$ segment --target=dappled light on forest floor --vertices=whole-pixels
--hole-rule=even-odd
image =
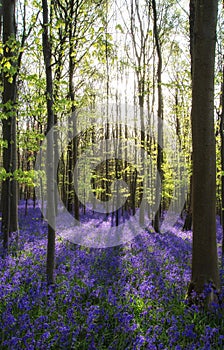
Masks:
[[[191,232],[182,232],[182,222],[179,220],[174,227],[167,227],[167,231],[163,234],[145,231],[126,244],[104,249],[91,248],[75,245],[57,236],[56,249],[56,285],[48,287],[46,283],[45,268],[47,237],[47,224],[41,218],[40,209],[29,207],[28,215],[24,216],[23,202],[20,206],[20,230],[19,249],[12,250],[6,259],[1,259],[0,310],[1,321],[0,340],[0,348],[13,350],[30,349],[122,349],[221,349],[224,345],[224,324],[222,312],[218,308],[216,313],[210,314],[200,310],[196,307],[188,307],[185,301],[185,296],[191,273]],[[218,244],[221,239],[221,229],[218,225]]]

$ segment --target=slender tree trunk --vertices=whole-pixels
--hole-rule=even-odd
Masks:
[[[76,166],[75,166],[78,159],[78,146],[77,127],[77,116],[75,116],[75,117],[73,120],[73,127],[75,134],[75,136],[73,142],[73,146],[74,164],[74,189],[75,187],[74,196],[74,216],[76,220],[77,224],[78,224],[80,218],[79,207],[78,188],[78,170]]]
[[[223,58],[222,77],[221,97],[221,116],[220,125],[221,145],[221,167],[222,171],[221,186],[221,203],[222,207],[221,211],[222,225],[223,232],[222,243],[222,259],[224,263],[224,56]]]
[[[194,32],[195,12],[195,1],[197,0],[190,0],[189,12],[190,12],[189,18],[189,22],[190,42],[190,46],[191,66],[191,78],[193,74],[193,44]],[[192,226],[192,173],[190,176],[190,177],[189,200],[187,205],[186,216],[185,221],[183,226],[183,230],[191,230]]]
[[[144,112],[144,88],[145,82],[140,80],[139,85],[139,94],[140,94],[139,98],[140,118],[141,129],[140,132],[141,147],[140,151],[141,157],[141,167],[140,171],[142,180],[140,185],[139,192],[140,209],[139,214],[139,222],[140,226],[144,227],[145,222],[145,218],[146,198],[144,197],[144,193],[145,173],[146,169],[145,168],[144,156],[145,150],[145,133]]]
[[[125,118],[124,135],[125,140],[124,145],[124,165],[125,169],[124,180],[127,185],[128,183],[128,173],[127,169],[128,165],[127,159],[128,155],[127,145],[128,137],[128,129],[127,120],[128,110],[127,93],[127,83],[126,81],[125,94]],[[128,211],[128,198],[125,203],[125,211]]]
[[[54,79],[56,83],[54,87],[53,96],[55,102],[58,99],[59,95],[60,82],[62,75],[63,65],[63,61],[64,39],[61,30],[59,29],[58,28],[59,42],[60,43],[59,50],[57,47],[57,52],[54,54],[58,54],[57,61],[57,65],[56,67]],[[61,166],[62,159],[60,159],[57,165],[57,162],[55,162],[55,167],[54,169],[56,181],[55,182],[55,213],[57,217],[58,211],[58,191],[57,189],[59,185],[59,177]],[[54,123],[56,127],[55,129],[54,136],[54,145],[55,159],[59,159],[59,146],[58,141],[59,137],[58,122],[58,117],[57,113],[54,113]],[[63,182],[62,186],[63,188],[65,184]],[[64,198],[63,195],[62,198]],[[62,193],[62,188],[61,191]]]
[[[152,0],[152,4],[154,21],[154,35],[156,48],[158,59],[157,78],[158,100],[158,109],[157,113],[158,119],[158,129],[157,152],[157,169],[156,192],[156,201],[155,199],[156,204],[159,203],[159,207],[155,215],[153,225],[156,232],[160,232],[161,217],[162,207],[162,197],[160,201],[159,200],[160,195],[162,194],[163,180],[163,172],[162,168],[163,160],[163,152],[162,148],[163,140],[163,126],[162,122],[163,118],[163,107],[162,84],[162,57],[161,46],[158,29],[157,20],[157,16],[156,1]],[[159,184],[161,180],[161,194],[159,190],[160,187]]]
[[[216,232],[216,155],[214,129],[214,75],[215,53],[216,33],[217,13],[218,1],[214,0],[206,1],[196,0],[196,7],[193,42],[193,71],[192,94],[192,128],[193,150],[193,181],[192,185],[193,195],[193,239],[192,274],[191,281],[188,292],[190,297],[193,289],[198,296],[203,291],[205,284],[211,283],[213,288],[207,299],[207,304],[214,299],[214,289],[219,289],[219,279],[217,253]]]
[[[79,201],[77,192],[78,190],[78,185],[77,176],[78,178],[77,168],[75,167],[78,157],[77,129],[77,117],[75,103],[74,75],[75,69],[75,61],[73,55],[76,48],[74,43],[76,43],[76,40],[73,35],[77,35],[76,31],[77,21],[77,13],[79,6],[79,2],[76,3],[72,0],[70,4],[69,34],[69,96],[71,103],[71,122],[68,122],[68,127],[72,129],[75,137],[69,142],[68,167],[68,210],[71,211],[74,203],[74,216],[78,225],[80,215],[79,214]],[[73,17],[75,17],[74,23],[73,21]],[[74,172],[74,178],[73,175],[73,170]]]
[[[109,141],[110,134],[109,113],[109,107],[110,79],[110,69],[109,64],[108,43],[108,37],[107,39],[108,31],[108,4],[106,7],[106,15],[105,36],[105,49],[106,69],[106,122],[105,139],[106,143],[105,147],[106,155],[108,156],[111,151],[109,148],[108,139]],[[109,187],[109,159],[106,159],[106,172],[105,177],[107,182],[102,185],[105,187],[105,197],[107,211],[107,215],[109,215],[109,209],[108,205],[110,188]]]
[[[47,280],[48,284],[54,284],[55,280],[54,274],[55,262],[55,227],[54,223],[55,217],[55,203],[54,188],[55,184],[54,163],[54,137],[53,133],[48,133],[54,126],[53,98],[53,83],[52,79],[51,56],[51,41],[48,28],[49,24],[48,5],[48,0],[42,0],[43,16],[43,51],[45,64],[46,78],[46,85],[47,107],[48,118],[47,125],[47,133],[48,131],[47,141],[47,204],[48,220],[50,217],[51,221],[48,225],[48,233],[47,256]]]
[[[190,185],[189,196],[187,206],[186,212],[186,216],[183,227],[183,231],[187,231],[191,230],[192,226],[192,174],[190,177]]]
[[[92,202],[93,210],[93,214],[96,208],[96,198],[97,196],[96,191],[97,187],[96,184],[96,180],[95,176],[93,176],[91,179],[92,188],[93,194],[93,204]],[[96,130],[95,130],[96,128],[94,124],[94,121],[93,123],[91,135],[92,150],[94,151],[94,147],[96,143]],[[97,175],[95,174],[94,173],[93,171],[93,174],[94,175]]]
[[[9,246],[9,234],[18,230],[18,219],[17,204],[18,200],[17,183],[12,176],[13,172],[16,170],[17,162],[16,139],[16,112],[15,108],[16,98],[16,83],[17,73],[11,76],[8,76],[8,72],[3,72],[3,111],[7,119],[3,119],[3,140],[7,142],[7,147],[4,147],[3,152],[3,166],[8,174],[7,178],[3,181],[2,188],[2,219],[3,245],[5,250],[7,251]],[[16,1],[14,0],[6,1],[8,0],[2,0],[3,10],[3,42],[5,46],[4,49],[4,56],[11,65],[15,65],[14,60],[14,53],[9,44],[10,37],[16,37],[15,9],[16,5]]]

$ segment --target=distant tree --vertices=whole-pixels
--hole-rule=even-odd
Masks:
[[[146,140],[145,139],[145,122],[144,109],[146,93],[147,77],[147,70],[146,68],[149,63],[150,57],[149,53],[150,51],[150,46],[152,43],[152,39],[150,35],[150,22],[151,4],[144,3],[140,7],[139,1],[131,0],[127,6],[130,7],[130,28],[130,32],[133,49],[133,58],[130,59],[134,67],[135,73],[137,80],[137,93],[138,99],[136,102],[139,108],[140,134],[140,143],[141,151],[140,155],[141,159],[140,179],[139,188],[139,200],[140,206],[139,221],[141,226],[145,226],[145,217],[146,203],[147,203],[144,192],[144,185],[146,173],[146,168],[144,164],[144,152]]]
[[[192,188],[193,196],[192,200],[193,208],[193,241],[192,274],[191,281],[188,291],[190,301],[192,296],[192,290],[198,296],[202,293],[206,284],[211,284],[212,287],[207,299],[208,305],[214,298],[214,291],[219,289],[219,278],[217,254],[216,231],[216,155],[214,129],[214,75],[216,32],[218,0],[212,0],[208,1],[202,0],[196,0],[195,5],[195,17],[193,37],[193,67],[192,72],[193,76],[192,87],[192,127],[193,149],[193,177]]]
[[[79,208],[80,204],[77,193],[73,188],[78,188],[76,163],[79,155],[79,150],[78,137],[72,137],[78,129],[77,107],[82,105],[86,96],[85,91],[88,85],[90,78],[97,72],[92,63],[91,50],[94,50],[95,45],[101,41],[103,27],[101,23],[106,1],[95,1],[71,0],[67,1],[61,0],[54,0],[54,7],[52,11],[55,18],[52,25],[53,41],[52,50],[55,61],[56,68],[55,75],[56,80],[54,92],[57,99],[57,86],[61,86],[57,79],[61,79],[62,75],[66,77],[68,83],[66,99],[67,101],[66,112],[69,116],[67,119],[68,137],[69,141],[67,147],[67,155],[61,162],[61,166],[65,172],[64,176],[65,182],[62,186],[63,197],[68,211],[74,214],[77,224],[79,220]]]

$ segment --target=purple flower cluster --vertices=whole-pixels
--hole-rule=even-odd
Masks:
[[[23,203],[20,205],[20,238],[17,253],[10,254],[4,259],[0,258],[0,350],[15,350],[82,349],[86,350],[161,349],[189,350],[194,349],[222,349],[224,345],[224,326],[223,315],[204,313],[196,308],[187,306],[184,300],[190,276],[191,242],[191,232],[183,233],[178,225],[172,228],[167,227],[167,232],[163,234],[144,232],[133,240],[122,246],[104,249],[83,248],[67,242],[58,237],[56,244],[56,286],[47,287],[45,273],[47,234],[47,224],[42,221],[39,209],[30,207],[27,216],[23,216],[24,210]]]

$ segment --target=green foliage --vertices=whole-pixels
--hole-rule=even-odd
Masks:
[[[34,170],[24,171],[20,169],[18,169],[13,173],[7,173],[5,169],[2,167],[0,167],[0,181],[4,181],[8,178],[16,180],[17,182],[21,184],[25,184],[32,187],[36,184],[34,182],[35,176],[35,172]]]
[[[108,104],[113,104],[116,98],[118,112],[124,103],[136,103],[137,89],[133,76],[135,72],[146,75],[143,94],[146,102],[145,126],[154,134],[153,115],[156,111],[156,64],[153,48],[153,18],[145,3],[140,10],[144,32],[148,37],[145,49],[146,62],[139,65],[133,58],[134,47],[130,35],[130,9],[124,4],[119,11],[126,13],[128,18],[117,17],[114,12],[114,3],[96,0],[92,1],[71,2],[62,0],[52,3],[50,28],[52,49],[52,67],[54,78],[54,112],[58,120],[58,141],[61,142],[61,134],[65,132],[72,107],[93,109],[106,102],[108,96]],[[22,48],[21,43],[23,32],[22,18],[19,18],[17,38],[10,37],[5,47],[0,40],[0,72],[5,73],[11,83],[18,72],[17,64],[18,56],[22,51],[23,55],[18,78],[18,99],[15,106],[9,102],[0,105],[1,109],[0,116],[1,120],[16,116],[18,123],[18,146],[21,154],[27,154],[26,161],[33,164],[46,130],[46,87],[42,49],[42,32],[41,19],[42,4],[40,0],[25,1],[27,13],[25,35],[30,31],[30,35]],[[163,48],[162,52],[164,71],[162,86],[164,97],[164,117],[172,127],[174,134],[181,142],[181,150],[184,155],[189,178],[191,173],[191,122],[190,118],[191,98],[191,78],[189,54],[186,50],[188,19],[180,6],[174,0],[158,3],[158,13],[159,33]],[[165,160],[163,166],[164,178],[163,197],[168,202],[177,196],[181,183],[177,181],[175,169],[171,169],[169,160]],[[92,176],[96,183],[97,198],[106,191],[102,187],[102,182],[111,184],[115,174],[114,164],[110,163],[108,178],[106,180],[105,166]],[[152,189],[155,179],[155,171],[150,182],[143,186],[142,181],[147,182],[147,175],[140,177],[143,167],[133,164],[137,168],[138,174],[136,182],[136,200],[144,186],[145,186],[148,200],[153,201]],[[96,117],[100,121],[101,115],[91,115],[89,109],[87,114],[79,114],[78,123],[81,128],[90,126]],[[143,60],[143,53],[139,50],[141,43],[141,33],[136,12],[135,17],[134,30],[137,50]],[[79,158],[84,147],[91,147],[91,130],[88,135],[84,134],[80,136],[78,147]],[[69,54],[74,65],[73,79],[74,101],[69,98]],[[156,167],[157,148],[156,143],[152,142],[144,148],[150,155],[152,163]],[[118,173],[124,181],[126,175],[130,186],[133,169],[130,165],[125,169],[124,163]],[[219,188],[221,178],[219,148],[217,148],[217,183]],[[135,141],[139,145],[139,135],[128,134],[128,141]],[[219,86],[221,79],[221,73],[217,72],[215,83]],[[149,169],[150,163],[145,161],[144,168]],[[104,137],[101,130],[97,130],[98,136]],[[80,189],[84,190],[84,183],[80,182]],[[176,159],[180,168],[183,161]],[[1,142],[0,147],[7,147],[6,143]],[[139,121],[138,110],[134,118]],[[109,117],[120,119],[117,114]],[[107,82],[109,95],[106,97]],[[60,186],[62,186],[62,176],[60,176]],[[177,119],[179,123],[179,130],[177,130]],[[72,32],[69,38],[69,27]],[[121,152],[123,157],[125,148]],[[129,113],[125,118],[130,118]]]
[[[10,178],[12,174],[10,173],[6,173],[8,172],[4,169],[6,168],[0,167],[0,181],[4,181],[8,178]]]
[[[3,148],[8,148],[8,142],[6,140],[0,139],[0,149]]]
[[[16,38],[12,35],[4,45],[2,44],[4,43],[0,42],[0,73],[3,73],[10,83],[13,83],[13,80],[17,73],[18,69],[18,57],[20,50],[21,52],[20,43],[15,39]]]
[[[21,184],[25,184],[29,186],[34,187],[35,183],[34,182],[35,176],[35,172],[36,171],[32,170],[27,171],[29,170],[24,171],[20,169],[17,169],[13,174],[14,179],[19,183]]]

